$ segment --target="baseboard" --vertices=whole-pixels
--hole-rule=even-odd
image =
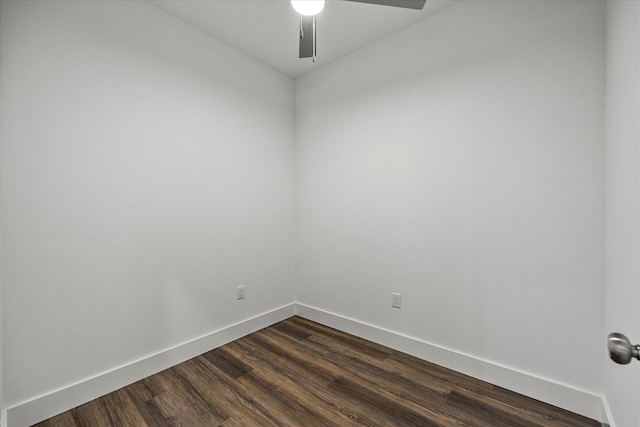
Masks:
[[[610,407],[606,398],[607,397],[603,395],[602,400],[601,412],[602,416],[601,423],[602,427],[615,427],[614,420],[611,411]]]
[[[27,427],[92,400],[206,352],[290,317],[296,313],[296,304],[290,304],[234,324],[150,356],[87,379],[9,408],[3,413],[2,422],[4,427]]]
[[[581,390],[509,368],[489,361],[483,360],[388,330],[316,308],[298,303],[296,307],[296,314],[302,317],[383,345],[499,386],[587,417],[599,421],[604,425],[608,424],[606,404],[600,396]]]
[[[3,411],[1,422],[2,427],[27,427],[92,400],[232,341],[292,316],[297,315],[412,355],[539,400],[600,421],[603,426],[615,427],[610,423],[611,417],[606,400],[597,395],[470,356],[392,331],[299,303],[293,303],[239,322],[177,346],[19,404]]]

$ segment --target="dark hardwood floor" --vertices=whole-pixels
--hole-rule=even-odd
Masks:
[[[36,427],[167,426],[214,426],[227,427],[250,426],[462,426],[495,427],[542,426],[546,427],[601,426],[598,422],[540,402],[402,353],[298,317],[283,321],[40,423]]]

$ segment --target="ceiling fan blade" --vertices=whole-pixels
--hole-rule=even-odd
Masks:
[[[399,7],[420,10],[425,6],[426,0],[345,0],[348,1],[366,3],[381,5]]]
[[[313,21],[313,17],[301,15],[301,19],[299,53],[299,58],[310,58],[314,56],[314,42]]]

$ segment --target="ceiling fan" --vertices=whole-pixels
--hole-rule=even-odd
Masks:
[[[292,6],[301,16],[300,25],[300,35],[299,58],[312,58],[316,63],[316,15],[324,8],[325,0],[291,0]],[[427,0],[344,0],[347,1],[357,2],[421,10],[424,6]]]

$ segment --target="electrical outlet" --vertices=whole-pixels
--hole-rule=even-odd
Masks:
[[[401,294],[399,293],[392,293],[392,307],[400,309],[401,307]]]
[[[237,300],[240,300],[245,298],[245,286],[243,285],[241,285],[237,287]]]

